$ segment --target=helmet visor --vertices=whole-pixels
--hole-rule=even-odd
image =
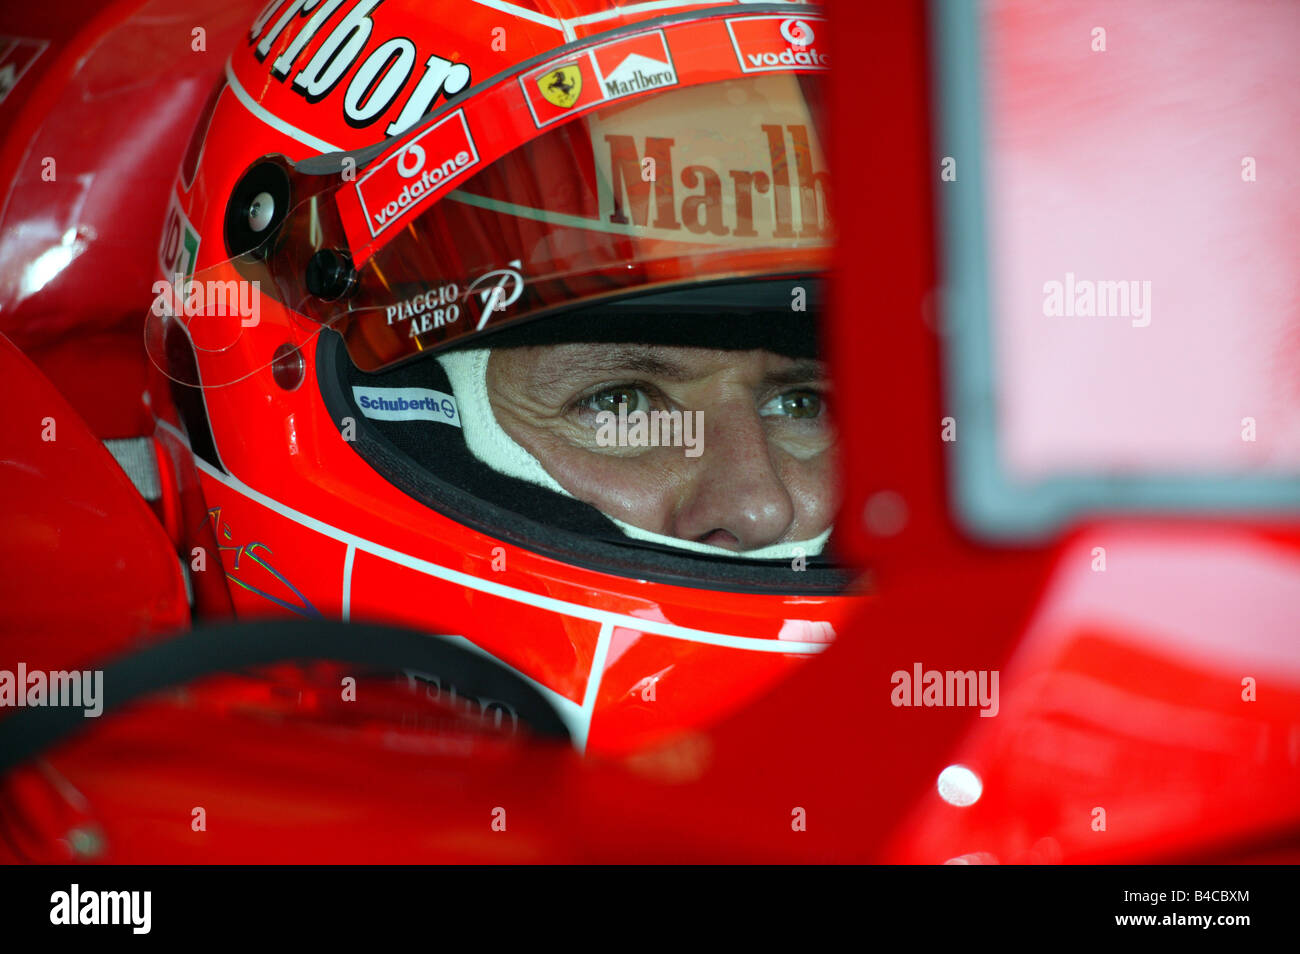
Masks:
[[[216,268],[230,269],[293,312],[292,344],[302,346],[323,326],[341,332],[353,363],[369,372],[553,312],[690,285],[822,272],[828,265],[833,237],[823,139],[822,75],[826,57],[815,50],[820,19],[746,15],[689,20],[586,44],[481,87],[375,156],[338,156],[335,175],[317,172],[326,157],[282,168],[294,205],[259,248]],[[226,319],[205,350],[212,365],[243,336],[243,323]],[[233,380],[241,361],[203,377],[205,386]]]

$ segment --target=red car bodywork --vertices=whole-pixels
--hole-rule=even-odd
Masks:
[[[320,673],[279,672],[276,679],[223,676],[108,717],[3,779],[1,859],[121,862],[715,860],[1062,862],[1300,860],[1300,533],[1288,518],[1098,517],[1038,545],[983,545],[964,533],[950,503],[948,466],[935,424],[944,416],[942,339],[923,317],[937,280],[926,19],[919,5],[838,6],[833,73],[834,165],[838,179],[891,185],[837,192],[844,238],[830,319],[831,360],[839,407],[857,409],[846,431],[842,548],[871,574],[872,594],[825,652],[788,672],[756,672],[749,706],[715,724],[706,706],[657,724],[634,753],[596,745],[586,759],[565,748],[467,735],[454,748],[402,742],[381,720],[341,720],[324,700]],[[173,414],[139,341],[158,230],[191,125],[220,69],[218,58],[146,58],[167,23],[177,44],[201,21],[212,51],[232,46],[255,10],[179,12],[180,4],[126,2],[51,15],[37,8],[5,14],[3,33],[48,41],[0,107],[0,182],[13,183],[5,209],[0,368],[7,408],[0,430],[3,513],[0,658],[55,669],[82,667],[258,603],[217,573],[195,574],[192,609],[180,560],[196,545],[215,551],[249,545],[218,481],[159,420]],[[909,708],[890,704],[891,673],[928,661],[1003,672],[999,717],[983,720],[973,708]],[[100,440],[143,435],[154,439],[165,489],[157,505],[145,504]],[[354,579],[366,579],[366,556],[336,539],[286,536],[272,563],[285,578],[350,554]],[[495,612],[490,597],[422,592],[415,573],[384,606],[400,622],[402,600],[445,600],[448,629]],[[939,797],[934,779],[951,762],[971,767],[984,783],[978,802],[961,808]],[[738,595],[710,608],[731,619],[750,616],[756,636],[772,623],[762,597]],[[34,259],[52,247],[66,249],[64,267],[38,289],[18,294]],[[862,517],[884,490],[906,517],[884,534]],[[1093,573],[1090,554],[1098,541],[1126,556],[1124,573]],[[159,118],[125,133],[121,115],[107,116],[83,90],[99,90],[115,110]],[[644,610],[691,601],[691,590],[659,586]],[[59,186],[41,194],[40,157],[59,155]],[[599,598],[599,574],[563,598],[581,606]],[[250,422],[247,441],[284,440],[277,424]],[[1006,14],[999,27],[1027,43],[1033,31]],[[1242,677],[1259,679],[1258,702],[1242,702]],[[450,547],[440,562],[476,573]],[[860,287],[864,261],[882,278]],[[42,439],[45,418],[55,420],[57,441]],[[544,560],[518,549],[510,560]],[[506,831],[490,824],[504,807]],[[201,806],[207,830],[191,826]]]

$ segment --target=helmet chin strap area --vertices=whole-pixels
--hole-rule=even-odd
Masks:
[[[452,351],[435,356],[447,375],[458,406],[463,434],[470,452],[484,463],[503,474],[541,486],[568,497],[574,497],[556,481],[536,458],[509,436],[496,419],[491,407],[486,378],[491,348]],[[829,528],[817,537],[804,541],[778,544],[747,551],[736,551],[659,534],[609,517],[628,537],[699,553],[756,559],[792,559],[799,556],[815,556],[820,554],[831,532]]]

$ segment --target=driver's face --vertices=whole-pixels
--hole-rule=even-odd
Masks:
[[[565,344],[495,350],[487,367],[487,383],[493,410],[502,428],[537,459],[568,493],[627,523],[665,535],[739,551],[814,538],[831,526],[836,502],[834,437],[826,408],[828,387],[821,364],[759,351],[723,351],[698,348],[605,344]],[[702,452],[690,457],[682,446],[601,446],[597,413],[617,410],[622,403],[630,411],[702,411]]]

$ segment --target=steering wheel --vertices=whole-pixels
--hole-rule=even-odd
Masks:
[[[185,684],[207,675],[280,662],[336,661],[433,674],[467,694],[499,700],[512,706],[521,721],[538,737],[568,743],[571,733],[553,705],[523,677],[489,658],[439,638],[392,626],[317,620],[266,620],[199,627],[175,638],[117,659],[103,668],[103,713],[149,693]],[[0,720],[0,774],[89,725],[82,707],[25,707]]]

